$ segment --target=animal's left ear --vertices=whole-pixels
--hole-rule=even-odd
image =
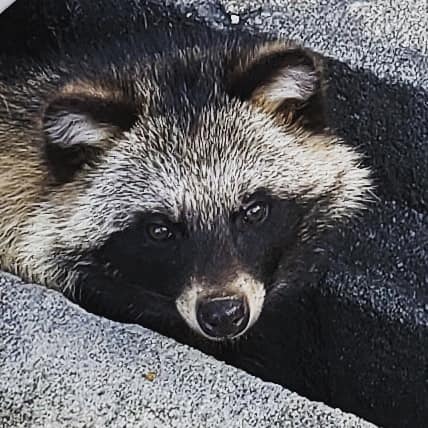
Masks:
[[[138,117],[138,111],[133,99],[122,90],[113,88],[103,88],[96,84],[89,82],[73,82],[62,88],[48,100],[41,113],[41,130],[44,137],[44,156],[53,178],[59,183],[64,183],[72,180],[83,167],[88,167],[95,164],[102,154],[109,150],[115,140],[134,125]]]
[[[243,54],[232,67],[232,71],[227,79],[227,91],[230,96],[253,103],[269,113],[277,115],[279,119],[285,123],[292,123],[297,121],[311,128],[324,128],[325,122],[322,83],[322,62],[320,56],[308,50],[283,42],[275,41],[262,44]]]

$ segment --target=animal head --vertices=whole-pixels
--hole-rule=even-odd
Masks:
[[[20,252],[37,280],[62,289],[73,298],[92,310],[116,318],[141,323],[168,332],[175,325],[185,326],[211,340],[232,339],[246,333],[260,316],[279,264],[287,254],[297,254],[301,247],[328,226],[353,213],[362,203],[370,185],[368,171],[360,165],[360,156],[323,127],[321,65],[317,55],[284,42],[272,41],[209,50],[193,49],[183,50],[173,57],[157,57],[153,64],[109,68],[102,76],[71,79],[53,91],[45,101],[39,128],[44,140],[44,161],[50,181],[47,195],[34,212],[24,233]]]

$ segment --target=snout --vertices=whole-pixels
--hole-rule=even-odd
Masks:
[[[220,283],[215,278],[212,282],[204,278],[192,277],[190,282],[176,300],[176,306],[179,313],[191,329],[208,339],[219,341],[233,339],[245,334],[252,327],[259,317],[263,307],[265,292],[264,284],[248,273],[237,271],[232,279],[228,278],[227,283]]]
[[[226,338],[232,338],[237,336],[247,328],[250,319],[249,312],[249,306],[246,298],[244,296],[240,297],[204,298],[198,301],[196,310],[197,322],[204,333],[208,336],[215,339]]]

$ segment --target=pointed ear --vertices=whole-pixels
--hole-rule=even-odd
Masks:
[[[248,101],[260,107],[268,113],[276,115],[285,123],[293,122],[298,120],[309,127],[324,127],[325,123],[323,103],[322,78],[322,64],[321,57],[308,50],[283,42],[274,41],[264,43],[243,54],[234,67],[228,79],[227,90],[230,96],[238,98],[244,101]]]
[[[42,118],[42,129],[46,139],[45,152],[49,167],[59,181],[69,181],[84,164],[89,164],[94,161],[101,152],[108,147],[112,138],[122,132],[129,130],[137,119],[137,111],[133,104],[115,92],[92,87],[82,84],[76,84],[65,88],[51,100],[45,108]]]

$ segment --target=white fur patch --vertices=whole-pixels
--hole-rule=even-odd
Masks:
[[[281,70],[270,82],[263,85],[255,91],[255,97],[261,97],[268,102],[276,104],[279,104],[287,99],[292,99],[305,100],[311,96],[315,90],[317,80],[318,80],[316,73],[307,67],[302,66],[300,67],[288,67]]]
[[[239,296],[245,296],[248,302],[249,308],[249,322],[245,329],[234,338],[236,338],[244,334],[258,319],[262,310],[265,296],[265,289],[263,283],[258,281],[248,274],[243,272],[238,272],[234,280],[228,283],[221,289],[214,290],[214,292],[223,297],[238,295]],[[202,281],[193,279],[190,284],[176,301],[176,305],[179,312],[190,328],[205,337],[211,340],[221,340],[206,335],[198,324],[196,312],[197,302],[200,298],[213,293],[213,290]]]

